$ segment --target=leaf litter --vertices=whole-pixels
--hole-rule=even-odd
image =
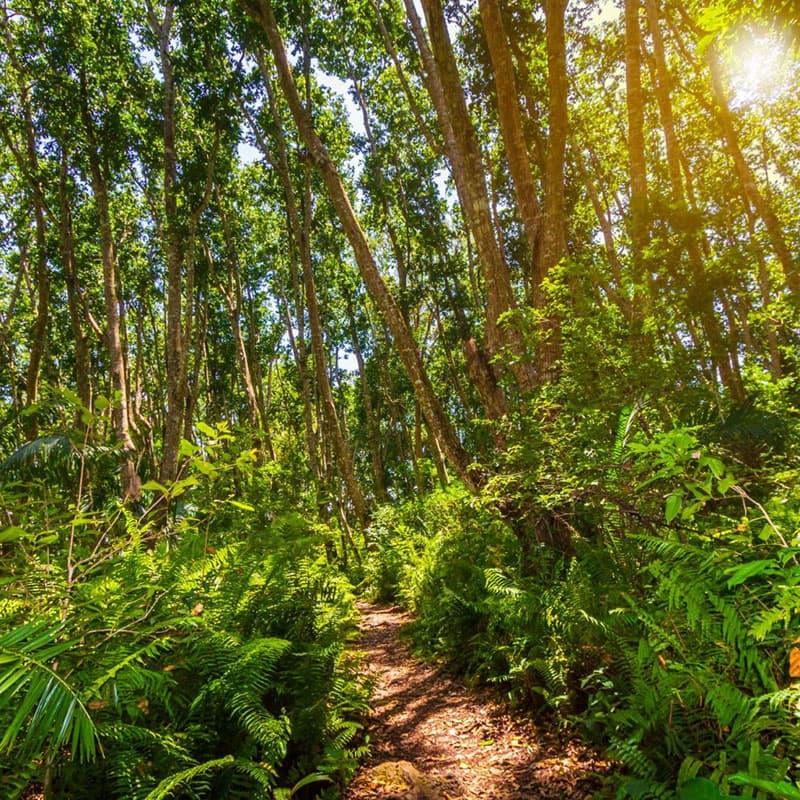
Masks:
[[[371,752],[344,794],[344,800],[562,800],[582,800],[593,797],[615,765],[590,748],[561,731],[549,729],[502,705],[488,689],[473,689],[434,665],[417,660],[399,631],[413,620],[402,608],[361,604],[360,645],[375,683],[373,711],[368,724]]]

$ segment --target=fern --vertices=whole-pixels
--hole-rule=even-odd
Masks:
[[[515,585],[513,581],[500,570],[496,568],[490,568],[485,570],[486,589],[491,593],[500,596],[506,597],[521,598],[525,594]]]
[[[167,800],[177,789],[194,785],[193,789],[207,792],[209,788],[208,777],[210,773],[228,768],[234,765],[235,759],[231,754],[222,758],[212,760],[186,769],[176,773],[161,781],[157,787],[146,796],[146,800]]]
[[[53,465],[57,467],[63,466],[65,462],[74,460],[77,455],[68,434],[61,432],[36,438],[19,446],[13,453],[0,462],[0,472],[12,473],[40,465]]]
[[[623,740],[612,737],[610,741],[609,750],[611,757],[618,760],[635,775],[640,778],[651,781],[655,778],[657,771],[655,764],[642,750],[638,743],[628,740]]]

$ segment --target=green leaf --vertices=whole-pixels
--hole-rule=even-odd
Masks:
[[[313,783],[324,781],[325,782],[331,782],[331,778],[329,776],[319,773],[311,773],[294,784],[289,793],[290,797],[294,796],[299,790]]]
[[[723,477],[725,473],[725,465],[720,459],[708,456],[702,458],[699,463],[703,466],[707,466],[715,477],[719,479]]]
[[[678,792],[678,800],[728,800],[729,795],[723,794],[718,786],[709,779],[695,777],[685,782],[680,788]]]
[[[185,493],[186,490],[199,484],[199,480],[195,476],[190,476],[172,484],[172,497],[178,497]]]
[[[194,424],[199,432],[208,437],[216,437],[217,433],[212,427],[205,423],[201,421]]]
[[[95,727],[79,694],[55,668],[60,657],[77,643],[73,641],[59,641],[62,630],[44,623],[29,623],[12,630],[0,637],[0,711],[8,709],[13,715],[7,723],[0,743],[0,752],[20,748],[29,755],[39,755],[45,751],[55,753],[69,741],[72,757],[82,761],[93,760],[97,750],[97,735]]]
[[[141,488],[143,490],[154,491],[158,491],[165,495],[168,494],[168,489],[162,484],[155,480],[149,480],[143,484]]]
[[[235,760],[232,754],[218,759],[211,760],[176,773],[162,780],[157,787],[146,796],[145,800],[165,800],[171,796],[175,790],[190,783],[198,777],[214,771],[229,768]]]
[[[739,785],[750,786],[762,791],[768,792],[780,800],[800,800],[800,789],[795,785],[783,781],[779,782],[756,778],[741,773],[732,776],[729,782]]]
[[[743,583],[749,578],[769,572],[772,572],[775,566],[775,562],[771,559],[749,562],[738,567],[725,569],[727,573],[732,573],[727,582],[728,588],[732,588]]]
[[[773,528],[768,524],[764,524],[759,532],[758,536],[761,541],[768,541],[773,536],[775,532]]]
[[[213,465],[206,461],[202,459],[195,459],[192,463],[201,473],[207,476],[212,476],[216,473],[216,469]]]
[[[10,542],[27,536],[27,532],[22,528],[15,526],[11,526],[0,530],[0,543]]]
[[[184,457],[190,457],[194,455],[199,449],[196,445],[189,441],[185,439],[181,439],[179,447],[179,456]]]
[[[683,501],[683,492],[674,492],[668,496],[666,502],[665,514],[666,522],[668,523],[672,522],[679,513],[682,507]]]
[[[735,478],[731,475],[726,475],[723,477],[719,478],[717,486],[719,493],[724,494],[728,492],[731,487],[735,484]]]
[[[229,499],[228,502],[231,505],[237,508],[245,511],[254,512],[255,508],[250,505],[233,499]]]

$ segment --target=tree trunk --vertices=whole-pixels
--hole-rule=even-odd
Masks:
[[[537,288],[541,291],[541,284],[549,272],[563,256],[566,250],[565,232],[566,228],[564,175],[568,125],[566,51],[565,28],[564,19],[567,0],[546,0],[545,5],[548,72],[548,133],[544,183],[544,203],[541,240],[538,248],[535,279]],[[542,307],[544,301],[537,301],[537,307]]]
[[[614,239],[611,217],[607,202],[601,198],[578,148],[573,144],[571,151],[599,225],[603,239],[604,246],[614,281],[613,300],[617,303],[625,318],[630,320],[631,312],[630,300],[626,290],[626,286]]]
[[[363,530],[367,528],[369,517],[366,501],[355,473],[355,466],[350,448],[337,411],[328,374],[322,326],[314,278],[309,237],[310,229],[311,205],[310,172],[307,165],[303,212],[307,222],[301,231],[295,230],[295,234],[300,234],[300,247],[304,286],[311,338],[312,353],[323,412],[332,440],[337,465],[357,520]],[[290,181],[286,189],[287,198],[292,191]]]
[[[385,25],[380,10],[379,0],[371,0],[376,23],[387,51],[389,54],[417,125],[429,146],[434,153],[441,154],[442,149],[422,116],[416,99],[407,79],[393,41]]]
[[[319,426],[315,425],[314,416],[314,396],[312,384],[308,369],[308,359],[305,346],[299,336],[299,332],[295,336],[288,301],[282,296],[280,302],[286,322],[287,333],[295,362],[300,378],[300,390],[303,407],[303,415],[305,439],[311,472],[315,481],[319,484],[323,479],[323,471],[320,459]]]
[[[83,406],[92,411],[91,366],[91,360],[86,336],[83,330],[80,297],[81,291],[76,267],[71,208],[68,189],[68,154],[62,149],[61,172],[59,186],[60,218],[59,222],[60,250],[67,290],[67,299],[75,350],[75,376],[78,395]]]
[[[564,18],[567,0],[545,0],[545,10],[548,71],[548,141],[544,180],[544,205],[541,227],[541,237],[535,252],[534,281],[534,304],[537,309],[544,309],[546,301],[542,287],[545,279],[566,253],[566,229],[564,171],[568,125],[566,51]],[[540,331],[541,338],[537,350],[537,381],[541,383],[556,378],[557,364],[561,356],[561,328],[559,316],[551,312],[544,318]]]
[[[30,187],[32,198],[35,224],[36,262],[36,312],[31,341],[28,367],[26,377],[26,406],[30,407],[38,403],[41,363],[48,341],[50,286],[50,275],[48,262],[44,195],[39,176],[39,167],[34,128],[26,88],[21,88],[21,99],[24,112],[26,153]],[[35,439],[38,435],[38,422],[36,414],[32,414],[25,421],[26,434],[29,439]]]
[[[433,431],[439,436],[444,452],[458,474],[470,488],[477,489],[482,482],[482,476],[474,469],[471,459],[463,448],[452,424],[435,393],[414,340],[399,307],[383,279],[366,238],[348,198],[340,177],[301,102],[269,0],[254,0],[253,5],[248,5],[246,0],[239,1],[263,28],[268,38],[278,70],[281,85],[309,157],[321,173],[342,226],[352,247],[365,285],[392,334],[398,353],[405,367],[423,412]]]
[[[108,192],[108,179],[101,168],[99,146],[89,108],[85,74],[81,74],[81,112],[87,137],[90,178],[96,204],[99,224],[101,262],[103,274],[103,289],[106,317],[106,339],[109,355],[109,367],[113,394],[112,405],[112,421],[116,437],[124,452],[120,476],[122,495],[125,500],[134,500],[140,496],[141,482],[137,473],[135,459],[136,448],[130,434],[129,396],[119,316],[119,300],[116,275],[116,256]]]
[[[432,96],[445,136],[445,140],[466,223],[474,239],[483,271],[486,301],[486,348],[491,358],[507,347],[512,357],[511,369],[521,390],[525,393],[535,387],[533,368],[528,359],[519,325],[513,314],[517,307],[508,266],[502,257],[495,234],[482,159],[475,132],[467,107],[440,0],[422,0],[428,28],[432,55],[428,86],[435,87],[436,97]],[[407,11],[414,4],[407,0]],[[505,315],[506,319],[501,327],[500,320]]]
[[[388,198],[379,153],[373,131],[366,103],[354,72],[351,76],[353,88],[361,113],[366,135],[373,161],[373,174],[379,200],[384,213],[385,226],[394,254],[398,273],[399,293],[399,301],[404,317],[408,323],[407,291],[407,280],[408,276],[407,263],[409,258],[403,253],[398,236],[392,221],[391,209]]]
[[[369,514],[366,501],[355,473],[355,464],[338,415],[327,370],[322,325],[314,280],[310,238],[312,207],[310,168],[306,164],[303,203],[302,208],[303,220],[292,181],[282,120],[270,94],[270,108],[274,121],[277,152],[274,163],[283,187],[291,237],[300,254],[303,281],[311,338],[311,345],[317,383],[327,429],[332,439],[337,465],[358,522],[363,529],[367,528]],[[264,82],[269,85],[270,81],[261,59]]]
[[[386,486],[383,462],[380,443],[380,424],[374,412],[371,389],[366,372],[366,366],[359,339],[354,309],[349,297],[347,303],[347,312],[353,350],[356,359],[358,370],[365,416],[368,444],[370,453],[376,497],[380,503],[389,500]]]
[[[259,405],[253,381],[251,368],[241,326],[242,296],[238,257],[230,227],[230,222],[217,189],[218,210],[222,224],[227,254],[227,281],[223,286],[221,275],[218,284],[227,305],[248,411],[248,422],[253,429],[259,426]],[[209,264],[212,259],[210,251],[206,242],[205,247]]]
[[[499,122],[509,169],[512,178],[518,209],[528,243],[532,260],[538,249],[541,210],[538,201],[538,191],[530,165],[530,159],[525,140],[519,106],[519,94],[505,28],[497,0],[479,0],[480,15],[494,72]]]
[[[163,436],[163,446],[159,478],[162,483],[174,481],[177,477],[179,448],[185,410],[184,383],[181,379],[183,366],[185,362],[183,328],[183,256],[178,214],[176,135],[176,92],[171,51],[171,35],[174,12],[174,0],[167,0],[163,20],[158,19],[149,0],[147,6],[149,25],[158,43],[164,95],[162,111],[163,155],[163,202],[167,275],[167,325],[165,346],[167,399]]]
[[[644,100],[641,83],[641,34],[639,18],[639,0],[624,0],[626,99],[628,130],[628,156],[631,184],[630,207],[630,226],[632,250],[634,290],[634,312],[640,323],[648,294],[644,269],[644,252],[647,245],[649,232],[648,215],[647,178],[644,133]]]
[[[470,247],[469,234],[472,231],[469,214],[473,206],[470,196],[462,154],[457,143],[453,125],[445,98],[445,92],[434,57],[415,7],[413,0],[404,0],[408,19],[422,59],[425,84],[437,115],[445,143],[445,150],[451,169],[459,201],[467,226],[467,246]],[[496,393],[502,394],[498,381],[498,377],[488,355],[475,364],[481,373],[469,373],[470,380],[474,382],[483,403],[485,412],[491,416],[500,405],[505,406],[505,398],[500,401],[494,399],[488,405],[484,402],[486,398],[481,391],[481,387],[494,386]],[[477,288],[477,281],[473,279],[471,283],[477,305],[480,294]],[[474,278],[471,258],[470,260],[470,276]],[[483,353],[483,348],[475,342],[477,348]],[[467,335],[465,343],[472,337]]]
[[[670,94],[670,80],[661,33],[657,0],[645,0],[645,4],[652,41],[655,67],[654,88],[661,118],[672,198],[675,210],[671,224],[681,238],[687,254],[694,284],[691,296],[691,302],[698,314],[710,347],[711,358],[718,368],[721,380],[733,399],[740,401],[744,399],[744,390],[739,374],[735,348],[730,352],[725,343],[720,323],[714,307],[714,293],[708,282],[696,228],[685,197],[682,178],[680,145],[676,134]]]
[[[24,128],[24,143],[22,149],[16,145],[10,132],[0,119],[0,132],[27,183],[31,194],[35,224],[36,280],[36,296],[32,303],[35,307],[35,319],[32,332],[26,378],[26,408],[38,403],[41,362],[47,346],[49,318],[50,278],[48,262],[46,228],[46,201],[41,179],[36,144],[36,135],[29,94],[29,77],[24,74],[24,68],[15,54],[10,24],[9,9],[4,5],[1,25],[6,45],[6,56],[15,74]],[[38,423],[36,413],[25,417],[23,425],[27,438],[31,440],[38,436]]]
[[[717,116],[728,151],[733,161],[740,183],[741,191],[746,203],[751,204],[764,223],[770,240],[783,270],[785,282],[795,305],[800,304],[800,273],[787,244],[783,229],[771,204],[759,188],[755,175],[746,160],[739,144],[739,139],[723,86],[719,61],[715,46],[712,44],[707,51],[707,55],[714,97],[717,104]]]

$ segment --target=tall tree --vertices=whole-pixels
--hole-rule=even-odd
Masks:
[[[242,6],[262,27],[267,37],[276,65],[281,86],[310,159],[320,171],[342,226],[352,247],[365,285],[391,332],[400,357],[406,369],[423,412],[434,434],[441,443],[447,458],[467,485],[476,487],[481,480],[459,440],[452,424],[434,391],[416,345],[396,301],[384,281],[362,228],[354,212],[341,179],[314,127],[300,98],[272,8],[268,0],[259,0],[253,5],[241,0]]]

